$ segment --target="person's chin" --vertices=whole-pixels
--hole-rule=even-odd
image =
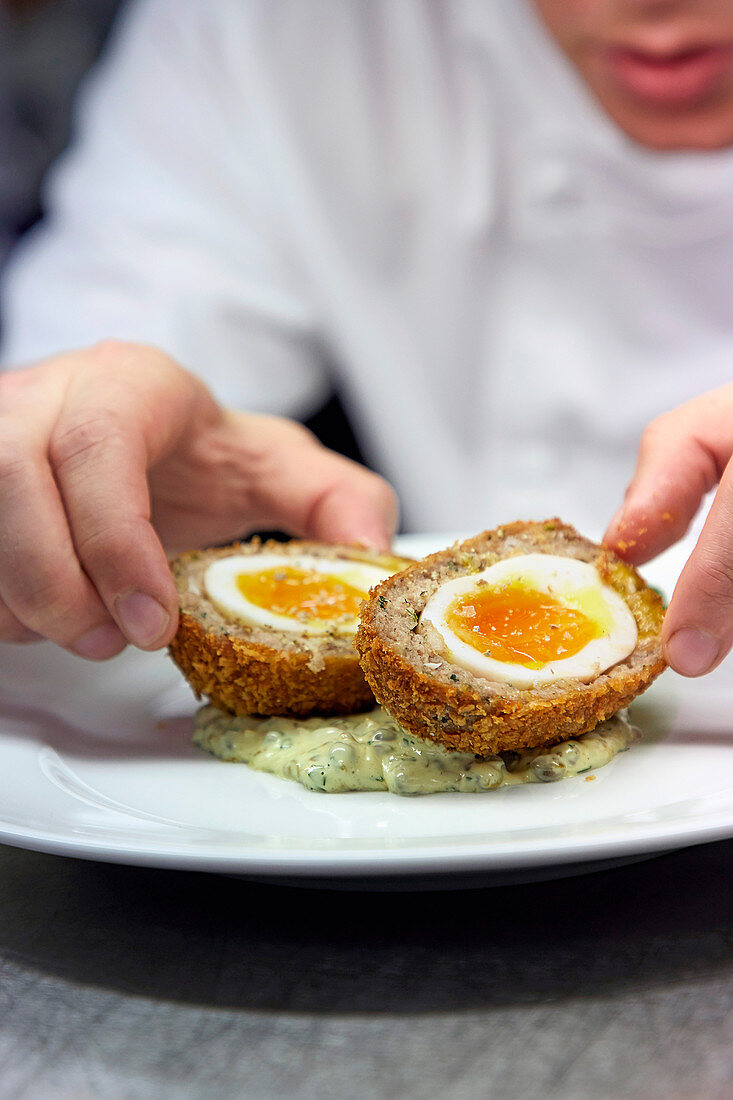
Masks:
[[[676,61],[648,63],[645,57],[626,50],[607,50],[597,56],[586,74],[589,85],[607,114],[631,139],[648,148],[663,151],[709,151],[733,145],[733,51],[726,48],[697,57],[681,58]]]
[[[615,124],[634,142],[651,150],[663,152],[711,152],[733,146],[733,105],[724,110],[693,110],[681,112],[657,112],[641,111],[624,103],[601,103]]]

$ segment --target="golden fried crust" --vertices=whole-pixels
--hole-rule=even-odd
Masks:
[[[179,628],[168,650],[198,696],[207,696],[218,708],[239,716],[255,714],[296,717],[351,713],[374,705],[374,699],[359,665],[351,635],[308,637],[250,625],[225,618],[202,593],[201,579],[210,562],[225,555],[274,552],[288,556],[306,553],[331,558],[341,557],[382,565],[385,570],[402,568],[409,560],[387,555],[370,554],[363,549],[306,542],[263,543],[253,542],[184,554],[171,563],[180,603]]]
[[[663,618],[663,602],[656,592],[648,588],[635,570],[606,549],[584,539],[572,528],[555,519],[537,523],[514,523],[483,534],[416,563],[376,587],[363,611],[355,643],[366,678],[377,700],[412,734],[441,742],[451,748],[481,755],[553,744],[591,730],[625,706],[649,686],[665,667],[659,636]],[[419,617],[432,593],[444,582],[464,573],[477,572],[504,558],[532,552],[563,554],[593,563],[604,581],[624,598],[637,622],[638,642],[631,655],[589,683],[568,680],[530,689],[488,681],[450,663],[417,628]]]
[[[250,714],[302,716],[317,714],[343,714],[362,710],[374,704],[373,695],[366,683],[354,652],[323,657],[323,667],[317,671],[310,669],[308,653],[283,652],[260,644],[249,643],[241,638],[208,633],[192,616],[182,613],[177,633],[170,646],[170,655],[181,669],[198,696],[205,695],[222,710],[241,716]]]

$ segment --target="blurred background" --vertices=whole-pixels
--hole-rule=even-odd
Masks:
[[[0,0],[0,210],[0,270],[15,242],[42,214],[41,188],[45,171],[71,140],[73,105],[79,84],[100,54],[118,12],[127,0]]]
[[[74,105],[81,82],[103,52],[120,11],[137,0],[0,0],[0,273],[15,243],[43,214],[43,181],[48,168],[74,138]],[[321,409],[316,410],[304,423],[328,446],[358,461],[365,461],[344,410],[335,392]],[[0,340],[2,335],[2,320],[0,316]]]

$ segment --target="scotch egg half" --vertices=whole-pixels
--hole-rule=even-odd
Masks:
[[[262,553],[254,555],[237,555],[215,559],[206,570],[203,581],[207,596],[223,615],[246,624],[308,635],[330,634],[354,635],[357,629],[359,612],[372,587],[391,575],[391,571],[363,561],[302,555],[279,555],[275,553]]]
[[[421,627],[430,626],[439,636],[448,659],[478,677],[523,688],[548,684],[564,678],[588,682],[630,655],[636,646],[638,634],[636,620],[624,599],[602,581],[594,566],[576,558],[532,552],[503,559],[481,571],[446,582],[429,599],[420,618]]]

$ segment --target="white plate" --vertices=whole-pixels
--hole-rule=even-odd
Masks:
[[[507,872],[640,855],[733,835],[733,669],[730,662],[702,681],[683,681],[669,672],[635,705],[635,721],[646,729],[643,742],[594,774],[547,785],[533,785],[476,795],[442,794],[409,799],[373,792],[324,795],[238,765],[224,765],[191,746],[191,718],[197,703],[167,657],[130,651],[105,665],[90,665],[47,645],[25,648],[0,645],[0,840],[12,845],[107,861],[253,875],[321,877]],[[661,563],[650,578],[670,586],[676,563]],[[437,544],[412,540],[410,547],[416,554]]]

